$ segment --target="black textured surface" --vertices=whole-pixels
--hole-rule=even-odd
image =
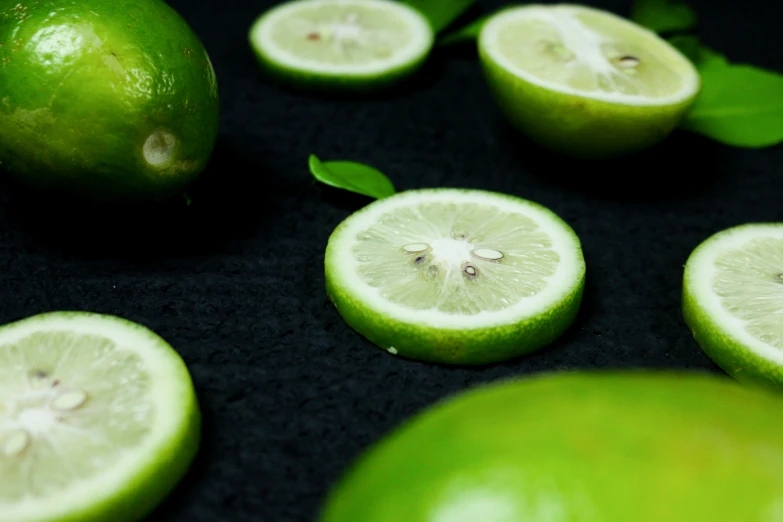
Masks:
[[[197,386],[205,418],[203,447],[192,473],[150,520],[294,522],[312,520],[328,487],[351,460],[402,420],[448,394],[500,377],[561,369],[627,367],[683,368],[717,371],[692,340],[680,317],[681,268],[691,250],[711,233],[739,223],[783,219],[780,190],[783,179],[783,149],[739,150],[679,132],[653,151],[620,161],[589,164],[564,160],[537,150],[503,126],[489,99],[475,59],[468,53],[441,49],[409,87],[379,98],[360,101],[320,100],[287,92],[265,82],[259,75],[246,40],[247,29],[268,2],[232,0],[170,0],[203,39],[218,73],[222,102],[222,129],[209,170],[189,193],[194,203],[142,209],[94,209],[3,189],[0,196],[0,319],[3,323],[45,311],[71,309],[117,314],[148,326],[170,341],[184,356]],[[582,240],[588,267],[588,284],[580,318],[567,335],[546,350],[507,363],[472,369],[440,367],[399,359],[366,343],[344,324],[323,293],[322,255],[331,229],[368,200],[312,183],[306,167],[310,152],[327,159],[352,159],[370,163],[388,174],[399,189],[444,186],[481,188],[520,195],[548,206],[569,222]],[[735,59],[783,71],[779,25],[783,6],[766,0],[727,2],[697,1],[704,41]],[[606,0],[589,3],[627,15],[630,1]],[[482,2],[480,11],[498,3]]]

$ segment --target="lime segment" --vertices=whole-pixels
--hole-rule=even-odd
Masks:
[[[686,320],[701,348],[723,369],[741,381],[783,387],[783,224],[747,224],[721,231],[704,241],[689,257],[684,273],[684,310]]]
[[[263,14],[253,25],[250,35],[251,44],[263,66],[278,77],[299,84],[339,84],[365,87],[381,83],[390,83],[414,71],[428,55],[434,40],[433,31],[422,14],[407,5],[391,0],[294,0],[282,4]]]
[[[352,327],[390,352],[419,359],[455,363],[487,363],[532,351],[552,341],[568,327],[579,307],[585,271],[580,244],[570,227],[549,210],[526,200],[489,192],[452,189],[427,189],[406,192],[375,202],[346,219],[333,233],[326,251],[327,288],[339,311]]]
[[[152,510],[184,475],[198,448],[200,417],[192,382],[180,357],[161,339],[143,327],[117,318],[95,314],[58,312],[32,317],[0,328],[0,521],[20,522],[48,520],[115,521],[137,520]]]

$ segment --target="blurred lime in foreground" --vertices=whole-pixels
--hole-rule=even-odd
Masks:
[[[365,452],[334,487],[325,504],[319,522],[689,522],[700,521],[729,522],[767,522],[779,519],[783,510],[783,421],[780,417],[783,398],[747,388],[726,377],[701,374],[616,372],[550,374],[490,385],[462,393],[432,407],[409,420]]]
[[[538,144],[566,155],[585,158],[606,158],[634,153],[660,142],[676,128],[685,116],[700,90],[700,79],[692,63],[675,48],[652,32],[634,23],[607,12],[583,6],[567,4],[543,5],[532,4],[504,9],[491,16],[482,26],[478,40],[479,53],[488,86],[500,109],[510,123]]]
[[[580,309],[586,270],[580,242],[571,227],[550,210],[528,200],[487,191],[460,189],[425,189],[402,192],[376,201],[348,217],[330,236],[325,255],[326,291],[345,321],[358,332],[391,354],[422,360],[450,364],[485,364],[504,360],[545,347],[569,329]]]
[[[0,169],[23,182],[36,187],[65,191],[94,200],[156,200],[173,195],[200,174],[210,157],[217,134],[219,105],[216,77],[205,48],[186,22],[162,0],[38,0],[30,2],[0,1]]]
[[[395,0],[293,0],[279,5],[266,12],[254,22],[249,36],[251,45],[264,71],[279,81],[297,88],[336,91],[369,91],[397,84],[415,72],[426,61],[434,41],[434,32],[427,19],[417,10]]]
[[[693,251],[686,263],[683,284],[683,309],[686,322],[698,344],[711,359],[728,373],[743,383],[770,386],[783,391],[783,223],[753,223],[733,227],[719,232],[708,238]]]
[[[78,521],[83,522],[121,522],[142,520],[172,491],[188,469],[199,448],[201,419],[194,388],[186,365],[168,343],[146,328],[116,317],[80,312],[55,312],[34,316],[0,327],[0,522]]]

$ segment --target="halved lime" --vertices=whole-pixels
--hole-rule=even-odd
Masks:
[[[781,520],[783,491],[783,400],[779,395],[745,387],[727,377],[697,373],[637,371],[606,371],[598,372],[561,372],[491,384],[459,394],[431,407],[406,422],[364,452],[333,487],[318,518],[320,522],[734,522],[768,522]]]
[[[683,288],[683,307],[685,320],[698,344],[715,363],[739,381],[783,388],[783,223],[753,223],[730,228],[719,232],[707,239],[692,252],[685,266]]]
[[[24,319],[0,328],[0,522],[78,521],[137,521],[151,512],[185,474],[200,445],[200,415],[195,392],[186,366],[176,352],[160,337],[141,326],[116,317],[80,312],[53,312]]]
[[[392,0],[293,0],[279,5],[266,12],[255,21],[250,32],[250,43],[263,69],[274,77],[292,86],[332,90],[371,90],[396,84],[417,70],[427,58],[434,42],[434,33],[427,19],[419,12],[403,3]]]
[[[504,116],[528,137],[543,146],[571,156],[590,158],[610,157],[633,153],[659,142],[678,126],[700,90],[700,80],[696,70],[689,60],[670,44],[645,28],[608,12],[583,6],[567,4],[541,5],[532,4],[500,10],[483,24],[478,41],[479,53],[490,90]]]
[[[575,319],[581,302],[586,270],[580,242],[573,230],[553,212],[528,200],[485,191],[454,189],[425,189],[404,192],[376,201],[348,217],[331,235],[326,249],[325,266],[327,292],[345,321],[361,334],[390,353],[421,360],[455,364],[482,364],[503,360],[544,347],[563,333]]]

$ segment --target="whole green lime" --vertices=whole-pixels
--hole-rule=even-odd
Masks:
[[[175,194],[200,174],[212,153],[218,130],[219,105],[217,79],[206,50],[185,20],[161,0],[0,0],[0,169],[27,185],[67,192],[99,200],[158,200]]]
[[[639,371],[606,371],[602,372],[565,372],[494,384],[466,392],[433,407],[410,420],[365,453],[334,488],[321,515],[320,522],[661,522],[768,522],[783,517],[783,397],[743,386],[728,377],[698,373]]]

